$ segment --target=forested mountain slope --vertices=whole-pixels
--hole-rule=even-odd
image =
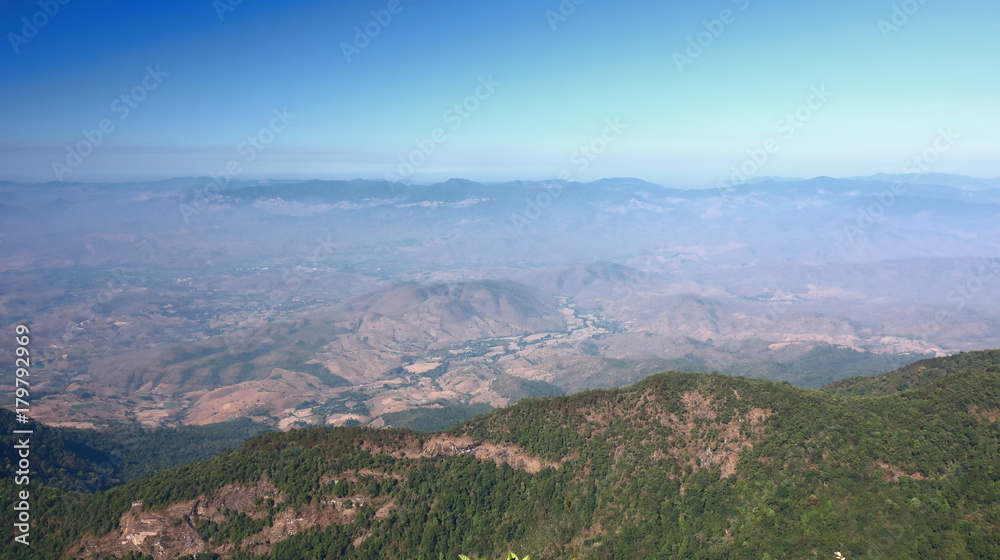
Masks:
[[[949,376],[959,371],[975,369],[984,371],[995,369],[1000,362],[1000,350],[985,350],[973,352],[962,352],[946,357],[921,360],[881,375],[852,377],[834,382],[825,387],[830,390],[857,395],[885,395],[917,388]]]
[[[265,426],[243,418],[205,426],[187,426],[150,429],[133,423],[100,430],[53,427],[32,421],[25,424],[16,423],[15,412],[0,408],[0,445],[9,450],[18,442],[14,430],[31,430],[32,474],[33,482],[68,491],[93,492],[107,489],[158,471],[210,458],[227,449],[237,447],[249,439],[269,430]],[[17,456],[12,453],[0,456],[0,479],[13,480]]]
[[[213,459],[159,473],[84,499],[64,499],[38,504],[34,557],[19,548],[4,558],[196,557],[201,558],[457,558],[458,553],[496,558],[510,549],[537,558],[673,558],[782,559],[831,558],[836,550],[853,559],[1000,559],[1000,360],[995,352],[925,361],[922,367],[943,372],[911,389],[883,396],[860,396],[716,374],[662,373],[622,389],[590,391],[566,397],[527,399],[437,434],[362,428],[315,428],[263,435]]]

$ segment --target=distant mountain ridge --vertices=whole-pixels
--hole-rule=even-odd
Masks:
[[[26,183],[4,180],[0,180],[0,187],[19,185],[57,187],[100,186],[111,188],[122,187],[151,187],[171,189],[182,189],[197,185],[215,185],[211,190],[250,189],[264,185],[285,184],[317,184],[326,183],[364,185],[384,184],[399,187],[442,187],[453,188],[463,186],[512,186],[535,185],[542,183],[556,183],[571,184],[558,179],[493,181],[480,183],[476,181],[462,178],[455,178],[432,183],[392,182],[381,179],[375,180],[362,178],[348,179],[284,179],[278,178],[256,179],[234,179],[223,182],[211,177],[180,177],[153,181],[91,182],[56,182]],[[971,188],[1000,188],[1000,178],[979,178],[962,175],[941,173],[909,174],[877,173],[872,175],[838,177],[837,180],[888,182],[898,181],[910,184],[922,184]],[[711,188],[699,187],[687,188],[675,186],[664,186],[633,177],[612,177],[579,184],[598,186],[611,182],[616,183],[628,182],[633,186],[643,186],[664,188],[672,190],[711,190]],[[798,182],[815,179],[831,179],[830,175],[810,178],[777,176],[752,177],[741,184]]]
[[[904,183],[950,186],[965,189],[991,189],[1000,187],[1000,178],[976,178],[959,175],[939,173],[928,173],[919,175],[905,174],[878,174],[862,177],[854,177],[850,179],[889,182],[899,181]]]

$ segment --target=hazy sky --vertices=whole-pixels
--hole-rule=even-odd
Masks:
[[[0,179],[30,181],[130,180],[220,174],[228,168],[241,178],[402,178],[425,183],[457,176],[482,181],[633,176],[667,185],[710,184],[730,178],[734,165],[760,176],[846,176],[879,172],[902,173],[913,156],[928,156],[928,171],[1000,177],[1000,4],[994,0],[841,0],[836,2],[799,0],[623,1],[592,0],[475,2],[411,0],[341,2],[237,0],[149,1],[5,0],[0,8],[0,27],[6,36],[1,55]]]

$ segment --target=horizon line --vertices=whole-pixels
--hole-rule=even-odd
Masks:
[[[633,176],[608,176],[589,181],[567,180],[558,178],[538,179],[529,179],[519,178],[504,180],[485,181],[458,177],[451,177],[445,180],[429,182],[403,181],[390,181],[384,178],[372,178],[356,177],[349,179],[316,177],[297,179],[277,177],[245,178],[234,178],[226,180],[227,187],[230,182],[245,184],[253,183],[264,184],[272,181],[281,183],[326,182],[352,182],[359,181],[375,183],[384,183],[414,187],[428,187],[455,181],[463,181],[485,185],[499,185],[518,182],[576,184],[586,185],[606,180],[635,180],[663,188],[679,190],[704,190],[716,188],[726,188],[750,184],[784,182],[801,182],[819,179],[828,179],[841,181],[854,180],[866,180],[871,181],[881,176],[892,177],[911,176],[914,183],[928,177],[943,177],[981,181],[1000,181],[1000,177],[980,177],[961,174],[932,172],[916,174],[879,172],[874,174],[839,177],[827,175],[819,175],[811,177],[765,176],[733,183],[721,182],[711,183],[687,183],[691,186],[670,186]],[[73,181],[23,181],[0,179],[0,183],[5,183],[24,186],[71,185],[97,185],[101,184],[126,185],[149,183],[158,183],[182,180],[217,182],[215,178],[208,176],[176,176],[167,178],[153,179]]]

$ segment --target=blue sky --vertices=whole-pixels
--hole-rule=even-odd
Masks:
[[[984,0],[872,1],[715,0],[706,2],[555,0],[484,3],[408,0],[346,2],[233,0],[169,2],[7,0],[0,9],[0,71],[5,85],[0,91],[0,179],[27,181],[145,180],[224,173],[228,166],[239,178],[400,178],[424,183],[458,177],[484,181],[632,176],[667,185],[708,186],[727,180],[741,166],[755,176],[838,176],[904,172],[907,161],[932,149],[943,130],[955,141],[933,155],[928,171],[1000,177],[1000,32],[1000,3]]]

